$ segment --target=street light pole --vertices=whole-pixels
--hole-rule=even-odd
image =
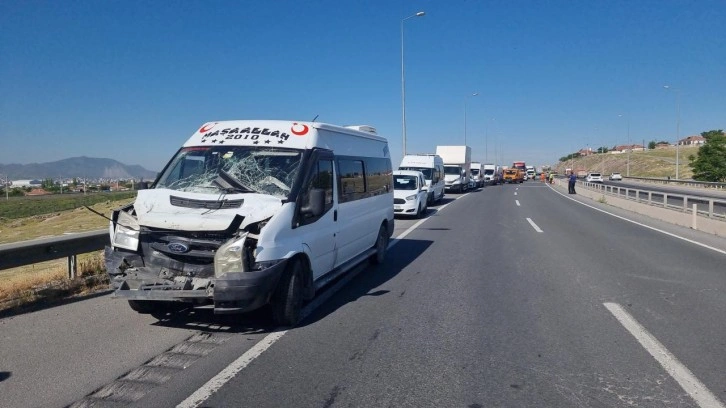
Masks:
[[[680,90],[676,88],[673,88],[669,85],[664,85],[665,90],[671,90],[675,91],[676,95],[676,111],[677,115],[676,132],[676,164],[675,179],[678,180],[679,178],[679,151],[680,139],[679,141],[680,135]]]
[[[464,145],[467,145],[467,101],[468,97],[473,97],[478,96],[478,93],[475,92],[474,94],[468,95],[464,98]]]
[[[404,56],[404,22],[409,19],[415,17],[420,17],[425,15],[425,12],[420,11],[401,20],[400,28],[401,32],[401,86],[402,108],[402,137],[403,141],[402,148],[404,157],[406,154],[406,119],[405,96],[405,79]]]

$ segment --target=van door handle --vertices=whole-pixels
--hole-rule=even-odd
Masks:
[[[338,209],[334,210],[334,221],[337,221],[337,217],[338,213],[337,214],[337,210]]]

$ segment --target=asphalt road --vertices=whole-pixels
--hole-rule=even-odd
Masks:
[[[278,330],[266,323],[264,312],[221,318],[202,311],[183,313],[160,320],[132,313],[122,301],[103,296],[0,321],[0,406],[73,406],[208,407],[488,407],[492,406],[531,407],[722,407],[726,398],[726,242],[696,232],[660,223],[565,193],[535,181],[518,185],[492,186],[465,195],[449,195],[422,220],[397,220],[395,236],[406,235],[393,242],[386,262],[378,267],[363,266],[325,290],[306,309],[307,317],[294,329]]]

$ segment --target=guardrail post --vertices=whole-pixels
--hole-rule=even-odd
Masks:
[[[649,191],[648,194],[648,205],[652,205],[652,192]]]
[[[709,218],[713,218],[714,214],[714,200],[710,198],[709,203],[708,212],[708,216]]]
[[[684,194],[683,201],[683,212],[687,212],[688,208],[688,196],[685,196]]]
[[[692,229],[697,230],[697,205],[695,202],[692,207]]]
[[[68,276],[71,280],[76,278],[77,276],[77,262],[76,255],[72,255],[68,256]]]
[[[668,208],[667,199],[668,199],[668,195],[667,193],[663,193],[663,208]]]

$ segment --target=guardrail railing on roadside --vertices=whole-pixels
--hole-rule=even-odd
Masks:
[[[707,197],[701,197],[694,195],[689,195],[677,194],[660,191],[655,191],[610,185],[598,183],[582,182],[585,187],[605,194],[646,204],[679,211],[686,213],[693,213],[695,209],[697,215],[719,220],[726,221],[726,200]]]
[[[109,242],[109,234],[107,229],[87,232],[78,233],[61,236],[0,245],[0,270],[68,257],[68,279],[74,279],[77,275],[77,268],[76,255],[92,252],[103,249]]]
[[[666,178],[658,178],[636,177],[629,176],[627,177],[623,177],[624,179],[635,180],[659,184],[669,184],[687,186],[692,186],[705,188],[722,189],[726,189],[726,183],[714,182],[707,182],[691,180],[676,179]]]

